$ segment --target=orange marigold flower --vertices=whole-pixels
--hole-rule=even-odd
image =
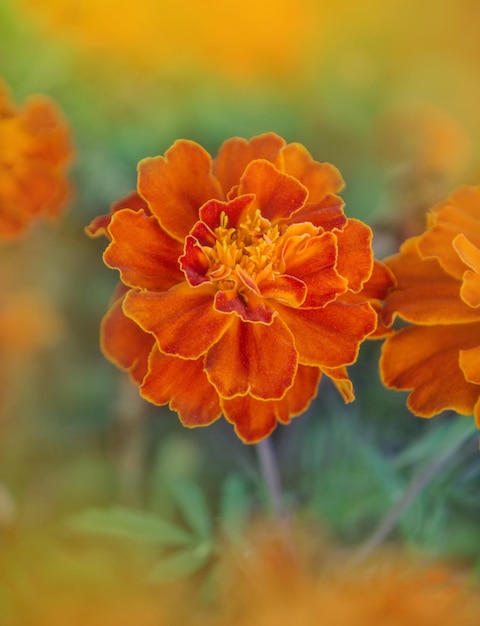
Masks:
[[[138,191],[113,206],[111,214],[95,219],[87,230],[91,235],[106,234],[111,241],[104,254],[105,264],[120,271],[121,286],[102,324],[102,347],[106,356],[132,376],[144,398],[158,405],[169,403],[186,426],[208,425],[224,414],[244,442],[255,442],[268,435],[279,422],[288,423],[292,417],[303,412],[314,397],[322,372],[332,379],[347,402],[355,398],[345,367],[356,360],[360,342],[376,331],[377,315],[375,309],[389,284],[389,272],[373,259],[370,229],[360,221],[345,217],[342,200],[335,194],[344,186],[339,172],[331,165],[314,161],[301,144],[286,144],[280,137],[270,132],[247,141],[236,137],[224,143],[214,161],[200,145],[191,141],[177,141],[163,157],[147,158],[139,163]]]
[[[368,561],[354,566],[348,559],[355,555],[333,550],[315,553],[316,572],[312,571],[311,554],[292,554],[291,545],[281,547],[272,537],[274,529],[269,538],[256,541],[245,554],[237,553],[235,565],[225,567],[222,581],[226,588],[220,598],[224,605],[225,623],[234,625],[277,626],[331,624],[337,626],[371,626],[379,624],[383,626],[474,626],[480,623],[480,603],[477,586],[468,581],[468,572],[447,563],[430,563],[414,560],[397,550],[373,555]]]
[[[380,365],[383,381],[390,388],[411,391],[407,405],[417,416],[430,417],[446,409],[451,409],[466,415],[474,414],[476,423],[480,428],[480,187],[460,187],[445,201],[435,206],[428,215],[428,228],[424,234],[408,239],[403,245],[399,253],[385,260],[397,279],[396,288],[387,296],[382,314],[383,321],[389,326],[397,316],[412,324],[397,331],[387,339],[383,347]]]
[[[10,100],[6,89],[0,81],[0,237],[10,238],[23,233],[33,220],[40,215],[53,219],[58,217],[70,194],[70,186],[66,177],[66,170],[72,155],[72,149],[69,130],[55,104],[46,97],[38,96],[31,96],[20,109],[15,107]]]

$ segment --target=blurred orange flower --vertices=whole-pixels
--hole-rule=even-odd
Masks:
[[[408,406],[417,416],[430,417],[446,409],[451,409],[466,415],[474,414],[476,423],[480,428],[480,187],[463,187],[458,189],[445,201],[435,206],[428,215],[428,228],[424,234],[408,239],[403,245],[399,253],[385,260],[397,279],[397,286],[386,299],[382,315],[383,321],[389,326],[397,316],[413,325],[401,329],[388,338],[384,344],[380,365],[383,381],[389,387],[400,390],[409,390]]]
[[[214,161],[200,145],[190,141],[177,141],[163,157],[148,158],[139,163],[138,191],[113,206],[111,214],[94,220],[87,231],[92,235],[106,233],[111,241],[104,255],[105,264],[120,271],[122,284],[102,325],[102,347],[106,357],[130,373],[144,398],[158,405],[169,403],[178,413],[183,424],[190,427],[211,424],[223,413],[244,442],[256,442],[269,434],[279,422],[286,423],[306,409],[315,395],[322,373],[332,378],[346,401],[354,400],[353,390],[345,367],[356,360],[360,343],[376,330],[378,300],[384,296],[390,280],[387,270],[373,259],[370,229],[360,221],[345,217],[342,200],[335,194],[344,186],[341,176],[332,165],[315,162],[302,145],[286,143],[272,132],[247,140],[236,138],[225,141]]]
[[[40,215],[53,219],[58,217],[70,194],[70,186],[66,177],[66,169],[72,156],[72,147],[68,128],[55,104],[47,98],[40,96],[31,96],[21,108],[16,108],[10,100],[5,86],[0,82],[0,238],[11,238],[19,235]]]
[[[303,555],[294,554],[269,538],[250,546],[246,554],[238,554],[236,567],[227,567],[223,579],[227,587],[223,594],[226,614],[231,617],[223,622],[233,625],[278,626],[331,624],[337,626],[370,626],[378,624],[385,626],[476,626],[480,619],[480,603],[477,588],[468,584],[465,574],[449,565],[415,562],[404,554],[392,551],[372,556],[369,561],[355,566],[348,562],[348,554],[325,553],[323,563],[318,567],[318,553],[316,557],[318,572],[314,572],[311,564],[305,563]]]

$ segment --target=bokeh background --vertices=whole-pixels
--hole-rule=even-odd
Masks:
[[[158,559],[157,552],[130,538],[127,542],[78,531],[92,528],[88,512],[122,506],[187,525],[170,486],[179,478],[202,494],[213,534],[227,518],[228,525],[250,518],[266,503],[254,449],[237,441],[230,426],[221,421],[208,429],[184,430],[169,409],[148,406],[118,371],[100,355],[97,331],[117,278],[102,262],[103,242],[86,238],[83,227],[136,185],[136,164],[142,157],[162,154],[177,137],[197,140],[214,155],[225,138],[275,131],[288,141],[301,141],[317,160],[332,162],[344,174],[347,215],[364,219],[374,230],[378,258],[394,253],[403,239],[422,230],[426,210],[460,184],[480,184],[480,4],[474,0],[362,0],[212,0],[207,4],[192,0],[117,2],[110,0],[0,0],[0,74],[18,105],[30,94],[42,93],[57,101],[71,127],[76,154],[71,173],[75,194],[63,219],[56,225],[38,223],[21,239],[0,245],[0,410],[0,613],[8,626],[22,624],[48,595],[62,597],[74,587],[132,588]],[[347,407],[325,381],[310,411],[274,435],[287,501],[300,519],[343,546],[363,542],[421,472],[450,449],[455,451],[401,517],[391,537],[401,545],[452,558],[480,572],[480,466],[477,435],[466,437],[471,418],[446,414],[429,421],[416,418],[405,408],[405,395],[382,389],[378,373],[379,343],[364,344],[358,363],[351,370],[358,400]]]

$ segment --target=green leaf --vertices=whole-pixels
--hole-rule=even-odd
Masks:
[[[449,456],[477,431],[473,420],[461,416],[458,417],[427,430],[423,436],[415,440],[403,452],[396,456],[394,463],[399,468],[408,465],[422,463],[430,458],[445,454]]]
[[[205,496],[201,489],[197,485],[182,479],[177,479],[171,484],[172,493],[177,504],[185,520],[201,542],[211,538],[212,524],[210,514]]]
[[[115,507],[108,509],[90,509],[74,517],[70,522],[70,526],[73,530],[84,533],[114,537],[167,546],[181,546],[192,542],[192,536],[183,529],[154,515],[145,512],[119,507]]]
[[[222,482],[222,488],[220,504],[220,521],[223,531],[229,536],[233,538],[238,537],[246,527],[250,513],[250,497],[244,480],[236,474],[231,474]]]
[[[163,558],[158,564],[153,567],[148,576],[149,582],[164,582],[186,577],[200,569],[207,561],[212,551],[210,542],[199,543],[194,549],[180,550],[171,555]]]

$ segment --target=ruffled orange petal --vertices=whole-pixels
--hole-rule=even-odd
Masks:
[[[344,203],[340,197],[333,194],[328,194],[320,202],[313,204],[307,203],[296,213],[288,220],[289,224],[310,222],[309,223],[328,231],[335,229],[343,229],[346,225],[348,221],[343,209]]]
[[[224,142],[219,151],[213,163],[213,170],[216,177],[219,181],[226,196],[231,188],[238,184],[241,177],[246,167],[251,161],[259,159],[264,159],[272,163],[278,167],[284,162],[279,153],[285,144],[284,140],[274,133],[269,132],[255,137],[248,141],[242,138],[235,137]]]
[[[186,283],[181,283],[162,293],[130,291],[126,296],[123,306],[125,314],[132,319],[142,328],[156,337],[160,350],[167,354],[188,359],[196,359],[203,355],[222,336],[233,321],[233,316],[226,315],[215,310],[213,306],[213,299],[214,293],[209,285],[193,289]]]
[[[343,302],[354,303],[369,302],[377,314],[377,326],[375,330],[368,338],[373,339],[384,338],[393,332],[392,328],[385,324],[381,316],[384,300],[392,288],[395,283],[395,279],[390,269],[384,264],[375,260],[371,276],[358,293],[347,292],[338,299]]]
[[[360,343],[376,329],[376,315],[369,303],[351,304],[333,302],[320,309],[293,309],[280,305],[276,306],[280,316],[294,336],[295,344],[299,354],[299,362],[308,365],[331,368],[336,368],[353,363],[357,357]]]
[[[467,381],[476,385],[480,385],[480,346],[476,346],[467,350],[460,350],[459,355],[459,365]],[[480,387],[479,388],[479,395],[480,393]]]
[[[430,417],[444,410],[449,409],[468,415],[472,413],[480,392],[480,386],[467,381],[459,363],[459,353],[463,350],[464,356],[460,358],[465,366],[470,361],[469,350],[478,346],[480,339],[480,323],[460,325],[446,325],[423,327],[414,326],[402,329],[388,338],[383,345],[380,366],[382,380],[386,386],[399,390],[412,391],[408,400],[408,406],[417,416]]]
[[[285,251],[285,272],[301,279],[307,288],[307,294],[302,304],[303,308],[322,307],[333,300],[340,294],[346,291],[348,284],[345,278],[339,275],[336,268],[337,260],[337,239],[332,233],[324,232],[317,236],[307,238],[297,237],[288,239],[288,246]]]
[[[221,410],[217,393],[208,381],[203,369],[203,359],[187,360],[163,354],[156,345],[150,355],[148,366],[148,372],[140,388],[141,396],[156,405],[163,405],[169,403],[169,407],[177,412],[183,425],[188,427],[205,426],[211,424],[221,416]]]
[[[420,255],[417,248],[418,237],[407,240],[402,246],[400,253],[384,260],[393,273],[397,282],[396,288],[387,296],[382,313],[382,320],[387,326],[391,325],[397,315],[406,321],[429,325],[470,322],[478,320],[478,313],[463,302],[460,297],[460,283],[454,278],[443,270],[436,258],[423,259]]]
[[[257,160],[251,162],[247,167],[241,179],[237,195],[256,194],[256,206],[260,209],[262,216],[274,223],[283,219],[287,219],[303,206],[308,195],[308,190],[294,178],[283,173],[266,160]]]
[[[155,342],[154,337],[143,330],[123,313],[122,305],[124,296],[116,299],[102,320],[100,335],[100,344],[103,354],[118,367],[128,372],[132,379],[138,384],[142,381],[147,371],[148,356]]]
[[[461,187],[454,192],[447,201],[436,206],[429,214],[430,229],[422,235],[418,245],[422,256],[436,256],[445,271],[460,279],[464,270],[463,263],[458,257],[452,245],[453,239],[462,232],[475,246],[480,247],[480,233],[478,227],[478,223],[480,219],[480,187]]]
[[[217,311],[228,314],[235,313],[239,318],[245,322],[260,322],[264,324],[272,324],[274,312],[268,305],[263,298],[253,293],[249,295],[248,299],[241,295],[235,290],[220,291],[216,293],[214,301],[214,306]]]
[[[350,403],[355,400],[355,396],[352,382],[349,378],[348,373],[345,367],[341,367],[337,368],[322,368],[322,372],[330,378],[346,403]]]
[[[338,244],[338,250],[337,271],[348,280],[348,285],[350,291],[359,292],[372,273],[374,260],[371,246],[372,232],[370,228],[361,222],[355,219],[349,219],[346,227],[336,233]]]
[[[108,229],[111,241],[104,253],[104,261],[108,266],[119,270],[122,282],[131,287],[156,291],[163,291],[184,280],[184,275],[179,266],[178,258],[182,251],[182,245],[163,231],[155,217],[146,215],[142,210],[136,212],[129,209],[121,209],[113,214]]]
[[[259,288],[263,298],[272,298],[293,307],[298,307],[305,303],[307,295],[307,286],[304,280],[293,276],[292,275],[279,275],[273,278],[262,281]]]
[[[384,300],[396,283],[392,270],[384,263],[374,259],[373,269],[369,279],[364,284],[360,293],[367,299],[371,299]]]
[[[462,299],[468,306],[476,308],[480,307],[480,249],[469,241],[462,233],[453,240],[453,245],[459,257],[472,271],[468,270],[464,272],[460,294]]]
[[[205,240],[202,239],[202,232],[199,232],[196,225],[192,231],[192,235],[199,239],[202,244],[211,246],[214,241],[213,235],[216,229],[222,225],[222,216],[225,215],[227,219],[227,228],[236,228],[242,220],[242,217],[246,215],[255,198],[254,194],[246,194],[227,201],[212,200],[204,204],[200,209],[199,214],[201,221],[199,224],[203,223],[207,226],[210,237],[207,236]]]
[[[282,155],[284,159],[284,171],[289,175],[293,176],[306,186],[309,191],[308,204],[318,203],[322,200],[329,194],[334,194],[342,190],[345,185],[344,181],[338,169],[328,163],[320,163],[314,160],[304,146],[298,143],[291,143],[284,147],[282,151]]]
[[[292,418],[304,412],[316,395],[321,374],[319,369],[300,365],[298,368],[293,387],[289,389],[281,400],[273,400],[267,401],[254,398],[250,394],[229,399],[222,399],[221,404],[225,418],[234,425],[235,431],[239,438],[246,443],[254,443],[268,436],[279,422],[288,424]]]
[[[467,270],[464,274],[460,294],[463,301],[470,307],[476,308],[480,307],[480,274]]]
[[[133,191],[125,197],[111,205],[110,213],[99,216],[91,221],[89,225],[85,228],[85,232],[91,237],[105,236],[109,239],[108,227],[114,213],[122,209],[127,208],[131,209],[135,211],[143,210],[147,214],[151,214],[145,201],[139,195],[136,191]]]
[[[210,155],[199,145],[194,142],[185,140],[179,140],[165,153],[165,157],[159,156],[142,160],[138,166],[138,191],[145,200],[153,214],[157,217],[162,227],[166,231],[175,239],[182,242],[198,219],[199,209],[207,201],[211,199],[222,199],[223,194],[219,184],[211,172],[212,164]]]
[[[259,399],[281,399],[286,391],[293,383],[297,368],[297,354],[291,333],[277,316],[270,325],[244,322],[236,317],[228,330],[216,344],[209,350],[205,362],[205,369],[208,377],[222,398],[230,398],[248,393]]]

